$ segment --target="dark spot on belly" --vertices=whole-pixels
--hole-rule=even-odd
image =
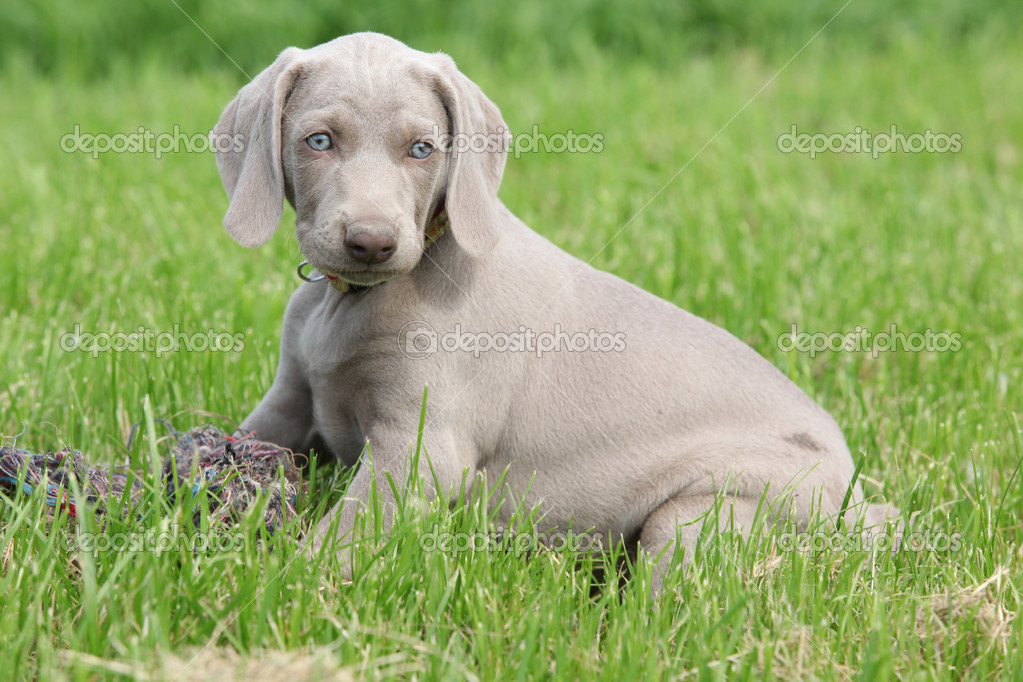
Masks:
[[[785,437],[784,440],[800,447],[806,450],[818,453],[824,452],[824,447],[811,436],[807,433],[803,432],[798,432]]]

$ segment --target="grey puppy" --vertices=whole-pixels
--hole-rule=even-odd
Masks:
[[[263,245],[279,227],[285,197],[297,212],[296,234],[303,255],[330,280],[302,284],[290,300],[284,320],[279,366],[273,386],[239,428],[299,452],[316,446],[355,466],[368,445],[372,463],[360,466],[342,503],[317,525],[311,547],[332,543],[349,578],[357,515],[365,511],[374,482],[389,520],[395,500],[386,479],[407,481],[425,385],[430,385],[423,445],[432,469],[424,482],[429,493],[449,500],[464,484],[505,476],[499,520],[505,523],[515,505],[540,506],[545,530],[589,531],[660,557],[653,589],[658,590],[672,555],[684,548],[687,562],[711,508],[748,531],[763,498],[774,516],[838,515],[855,469],[842,433],[829,415],[764,358],[723,329],[569,255],[521,223],[498,199],[509,137],[498,108],[445,55],[419,52],[383,35],[362,32],[306,50],[289,47],[229,103],[214,131],[218,166],[231,203],[223,224],[245,246]],[[883,508],[864,510],[858,485],[850,498],[873,523],[885,517]]]

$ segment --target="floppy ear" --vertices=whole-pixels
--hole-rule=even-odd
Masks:
[[[497,196],[505,165],[510,135],[498,108],[483,93],[477,85],[459,71],[451,57],[438,53],[434,55],[439,72],[437,87],[450,119],[452,137],[445,204],[455,241],[470,255],[480,256],[492,249],[500,236],[497,228],[500,206]]]
[[[283,215],[284,181],[281,159],[281,130],[284,105],[298,75],[297,61],[303,51],[297,48],[288,48],[281,53],[275,62],[240,90],[235,98],[226,108],[211,135],[219,171],[230,201],[223,225],[236,241],[250,247],[262,245],[272,237]]]

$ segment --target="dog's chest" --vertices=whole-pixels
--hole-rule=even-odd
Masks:
[[[348,296],[337,298],[328,296],[323,298],[311,309],[302,326],[299,342],[300,346],[300,355],[306,372],[311,375],[320,374],[332,374],[352,360],[360,348],[365,332],[365,312],[352,304]]]
[[[357,306],[321,304],[312,310],[305,323],[299,341],[300,361],[312,398],[314,428],[332,453],[347,464],[354,464],[366,443],[366,430],[379,398],[375,387],[381,384],[380,378],[390,376],[382,341],[383,334],[365,310]]]

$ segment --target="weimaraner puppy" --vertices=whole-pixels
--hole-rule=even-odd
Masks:
[[[428,493],[450,500],[462,487],[505,476],[499,521],[506,522],[515,505],[540,506],[545,531],[574,529],[660,557],[654,573],[656,592],[675,552],[688,564],[708,511],[716,506],[742,530],[753,524],[762,499],[778,514],[805,522],[814,514],[838,515],[854,472],[849,450],[835,421],[774,366],[727,331],[569,255],[524,225],[498,199],[509,137],[499,110],[444,54],[424,54],[381,34],[348,35],[311,49],[288,48],[230,102],[212,134],[243,140],[241,146],[218,145],[217,164],[231,202],[223,224],[236,241],[251,247],[263,244],[277,231],[286,198],[297,213],[296,235],[307,264],[324,277],[299,286],[285,313],[279,365],[273,386],[239,428],[297,451],[327,450],[349,466],[371,453],[356,472],[344,500],[313,531],[311,547],[330,542],[349,578],[357,516],[365,511],[373,482],[386,515],[395,502],[388,480],[405,482],[416,443],[425,386],[429,385],[421,470]],[[862,508],[862,494],[856,485],[849,500]]]

